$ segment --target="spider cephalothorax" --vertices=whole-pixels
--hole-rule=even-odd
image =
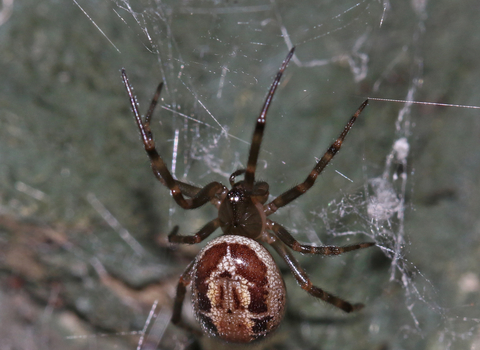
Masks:
[[[204,240],[219,227],[224,231],[222,236],[211,241],[186,268],[178,283],[172,318],[173,323],[193,332],[196,330],[182,321],[181,312],[187,286],[193,282],[192,295],[196,317],[205,332],[231,342],[248,342],[265,336],[278,327],[285,310],[285,290],[283,280],[271,255],[258,241],[271,245],[287,264],[300,286],[310,294],[347,312],[359,310],[363,305],[350,303],[324,291],[313,284],[290,250],[307,254],[334,255],[372,246],[376,243],[367,242],[346,246],[316,246],[300,243],[283,227],[268,217],[312,188],[318,176],[339,150],[345,137],[368,102],[364,102],[350,119],[337,139],[328,149],[303,182],[278,196],[267,204],[269,193],[268,183],[255,181],[255,170],[266,121],[267,111],[284,70],[295,52],[293,48],[282,64],[270,89],[256,124],[246,168],[235,171],[230,177],[231,190],[216,181],[202,188],[174,179],[164,162],[156,150],[150,126],[150,120],[160,94],[162,83],[158,87],[144,121],[142,121],[132,89],[124,69],[122,75],[145,149],[150,159],[153,172],[159,181],[169,188],[176,203],[185,209],[193,209],[210,202],[218,208],[218,216],[202,227],[196,234],[189,236],[178,235],[178,226],[169,234],[169,241],[173,243],[195,244]],[[245,175],[243,180],[235,182],[238,175]]]

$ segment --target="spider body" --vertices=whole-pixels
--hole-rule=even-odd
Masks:
[[[334,255],[373,246],[373,241],[345,246],[316,246],[300,243],[283,227],[268,217],[309,190],[325,167],[340,149],[345,138],[355,121],[369,101],[363,103],[349,120],[338,138],[334,141],[303,182],[281,194],[268,203],[270,186],[265,182],[255,181],[255,173],[258,156],[266,122],[267,112],[283,72],[294,53],[293,48],[282,64],[272,84],[255,127],[246,168],[235,171],[230,177],[230,190],[220,183],[212,182],[201,188],[175,179],[156,150],[150,126],[150,120],[163,84],[159,85],[143,121],[138,109],[138,105],[124,69],[122,75],[137,125],[154,174],[161,183],[169,188],[176,203],[184,209],[195,209],[210,201],[218,210],[218,217],[205,224],[196,234],[187,236],[179,235],[177,225],[169,235],[170,243],[197,244],[211,235],[216,229],[221,228],[224,235],[211,241],[186,268],[178,282],[171,322],[193,333],[199,332],[182,320],[182,308],[187,286],[193,282],[192,297],[196,317],[205,332],[229,342],[248,342],[265,336],[278,327],[284,313],[285,303],[285,290],[283,280],[270,254],[258,241],[269,244],[285,262],[301,287],[311,295],[347,312],[362,309],[363,304],[352,304],[315,286],[293,255],[291,250],[305,254]],[[235,182],[236,176],[244,175],[243,180]]]
[[[286,294],[283,279],[270,253],[261,245],[252,239],[233,235],[224,235],[213,240],[197,255],[192,272],[192,290],[194,310],[197,319],[206,333],[230,342],[240,342],[245,343],[264,336],[277,328],[284,314],[285,300]]]

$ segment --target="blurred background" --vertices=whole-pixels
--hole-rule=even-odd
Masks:
[[[158,82],[166,84],[152,124],[158,150],[176,177],[200,187],[214,180],[228,185],[228,175],[246,165],[251,135],[268,88],[288,50],[295,44],[297,52],[286,71],[269,112],[256,178],[269,182],[272,197],[301,182],[366,97],[480,106],[480,4],[474,1],[328,1],[106,1],[53,1],[3,0],[0,10],[0,335],[0,349],[153,349],[220,348],[224,346],[203,336],[200,340],[169,324],[178,277],[201,247],[169,246],[166,235],[178,224],[182,234],[191,234],[217,215],[211,205],[187,212],[176,206],[167,189],[153,177],[135,125],[119,71],[124,66],[140,103],[141,112],[145,114]],[[300,288],[277,256],[288,289],[288,310],[281,329],[266,340],[248,347],[261,349],[479,349],[480,243],[480,109],[371,100],[345,141],[341,151],[317,181],[311,191],[272,216],[302,242],[339,245],[374,240],[379,246],[332,258],[297,255],[316,285],[349,301],[365,303],[365,309],[349,316],[311,297]],[[184,317],[195,325],[188,299],[184,301]]]

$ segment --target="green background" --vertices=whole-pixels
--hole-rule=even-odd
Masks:
[[[178,223],[183,234],[192,233],[217,215],[210,205],[187,213],[176,206],[166,189],[154,179],[140,142],[119,72],[125,66],[144,113],[157,84],[163,79],[165,87],[152,127],[160,152],[169,166],[177,143],[175,176],[199,186],[215,180],[227,184],[229,173],[245,165],[254,124],[271,81],[292,42],[297,48],[270,110],[256,178],[269,182],[271,195],[277,195],[302,181],[366,96],[480,106],[480,8],[476,1],[393,1],[389,3],[338,1],[137,1],[133,2],[85,1],[79,3],[92,21],[72,1],[3,1],[0,32],[0,338],[5,349],[136,349],[154,300],[158,316],[149,322],[141,349],[181,349],[196,344],[190,336],[168,324],[178,275],[198,251],[197,247],[169,247],[165,236]],[[403,114],[401,103],[371,101],[337,156],[310,192],[271,217],[285,226],[298,240],[320,244],[345,244],[374,240],[380,246],[334,258],[298,257],[315,284],[352,302],[363,302],[367,307],[356,315],[346,315],[310,297],[297,286],[282,262],[290,302],[283,326],[271,338],[252,347],[270,349],[472,349],[480,347],[479,319],[480,193],[480,110],[415,104]],[[382,208],[393,212],[376,222],[368,212],[374,196],[374,180],[383,177],[384,191],[376,196]],[[394,143],[405,136],[410,150],[403,164],[391,153]],[[212,348],[211,340],[201,339],[202,348]],[[189,304],[185,304],[185,318],[192,320]]]

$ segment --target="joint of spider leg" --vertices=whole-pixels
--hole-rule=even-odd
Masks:
[[[264,211],[267,216],[268,216],[274,213],[278,210],[278,207],[272,202],[270,203],[264,207]]]
[[[148,124],[144,124],[142,128],[141,129],[142,132],[142,129],[145,136],[146,140],[154,142],[153,141],[153,134]]]
[[[308,292],[311,291],[314,286],[310,280],[308,279],[306,279],[300,283],[301,288],[306,291]]]
[[[175,187],[171,189],[171,192],[172,196],[177,196],[181,195],[181,191],[175,184]]]
[[[218,190],[217,194],[216,192],[216,197],[221,198],[227,195],[228,191],[229,191],[227,187],[223,186]]]
[[[193,237],[193,238],[190,243],[189,241],[188,244],[197,244],[201,242],[202,240],[200,236],[201,235],[195,234]]]
[[[342,145],[343,141],[342,139],[337,139],[332,145],[329,150],[330,153],[332,154],[330,159],[334,157],[333,156],[337,154],[340,149]]]

